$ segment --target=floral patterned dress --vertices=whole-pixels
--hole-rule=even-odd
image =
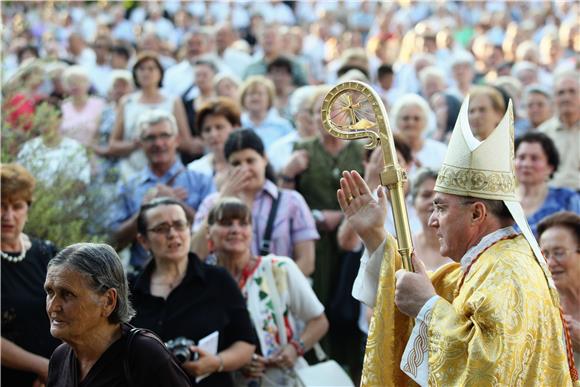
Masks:
[[[292,339],[298,339],[300,335],[300,326],[323,313],[324,309],[307,280],[293,260],[287,257],[269,255],[264,257],[258,257],[258,261],[251,270],[244,271],[240,280],[240,288],[245,299],[258,336],[261,352],[264,357],[273,357]],[[265,386],[273,385],[280,386],[294,385],[294,379],[292,373],[276,368],[269,368],[260,385]],[[298,368],[307,364],[303,358],[299,358],[294,368]],[[237,385],[248,385],[241,383]]]

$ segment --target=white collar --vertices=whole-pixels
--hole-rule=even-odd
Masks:
[[[466,272],[469,266],[477,256],[483,252],[486,249],[500,240],[512,236],[519,234],[512,225],[504,228],[499,229],[483,237],[478,244],[470,248],[461,259],[460,263],[463,271]]]

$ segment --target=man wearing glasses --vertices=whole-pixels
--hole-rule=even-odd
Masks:
[[[189,170],[183,165],[177,153],[178,133],[174,117],[169,113],[159,110],[150,110],[141,117],[138,123],[140,145],[143,150],[148,161],[148,166],[128,182],[120,186],[117,201],[114,207],[111,226],[113,243],[118,251],[131,244],[131,251],[130,266],[137,269],[142,267],[147,259],[147,253],[136,241],[137,230],[136,221],[140,207],[157,197],[171,197],[182,201],[186,204],[188,213],[193,218],[195,211],[206,196],[215,191],[212,177]]]

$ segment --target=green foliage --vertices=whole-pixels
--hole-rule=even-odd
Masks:
[[[104,227],[104,205],[100,190],[87,188],[65,176],[60,176],[50,187],[40,182],[36,188],[34,201],[29,211],[28,221],[24,232],[37,237],[50,240],[60,247],[64,247],[74,243],[83,242],[106,242],[106,233]]]
[[[57,172],[48,185],[38,178],[34,196],[34,200],[28,214],[28,220],[24,231],[32,236],[49,240],[61,248],[77,242],[103,242],[106,238],[105,221],[104,214],[111,203],[105,203],[106,199],[102,188],[94,184],[87,187],[72,176],[69,171],[64,170]],[[48,104],[41,104],[35,111],[32,130],[26,132],[9,127],[5,120],[2,121],[2,133],[1,156],[2,163],[10,163],[14,162],[23,143],[37,136],[42,132],[41,128],[53,125],[58,118],[58,112]],[[39,170],[31,170],[32,175],[37,175]]]

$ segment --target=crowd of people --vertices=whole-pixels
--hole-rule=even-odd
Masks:
[[[361,256],[366,266],[363,241],[336,197],[344,170],[361,177],[360,185],[376,192],[383,165],[381,150],[365,151],[364,142],[339,140],[325,131],[320,114],[325,94],[338,82],[358,79],[375,89],[387,109],[399,162],[409,178],[405,191],[414,245],[427,270],[434,271],[452,262],[430,222],[436,186],[454,128],[462,122],[478,141],[486,141],[506,116],[513,115],[515,137],[511,161],[517,181],[516,196],[547,261],[562,303],[578,366],[580,359],[580,164],[580,6],[578,2],[446,2],[304,1],[214,2],[168,0],[141,2],[11,2],[2,6],[2,237],[2,381],[9,385],[116,385],[134,375],[139,385],[179,385],[294,386],[298,369],[317,360],[310,350],[319,343],[358,383],[361,377],[365,343],[374,311],[350,296]],[[88,220],[87,239],[67,248],[24,231],[35,195],[48,193],[65,180],[79,197],[90,191],[103,197],[98,217]],[[178,365],[159,341],[183,342],[189,356]],[[133,326],[144,329],[134,343],[135,362],[108,364],[133,342]],[[219,334],[214,352],[198,344],[215,332]],[[390,234],[396,234],[392,216],[378,220]],[[462,102],[469,101],[465,117],[459,117]],[[84,244],[97,238],[108,244]],[[55,212],[67,204],[55,201]],[[67,227],[48,223],[40,228]],[[145,360],[143,350],[155,355]]]

